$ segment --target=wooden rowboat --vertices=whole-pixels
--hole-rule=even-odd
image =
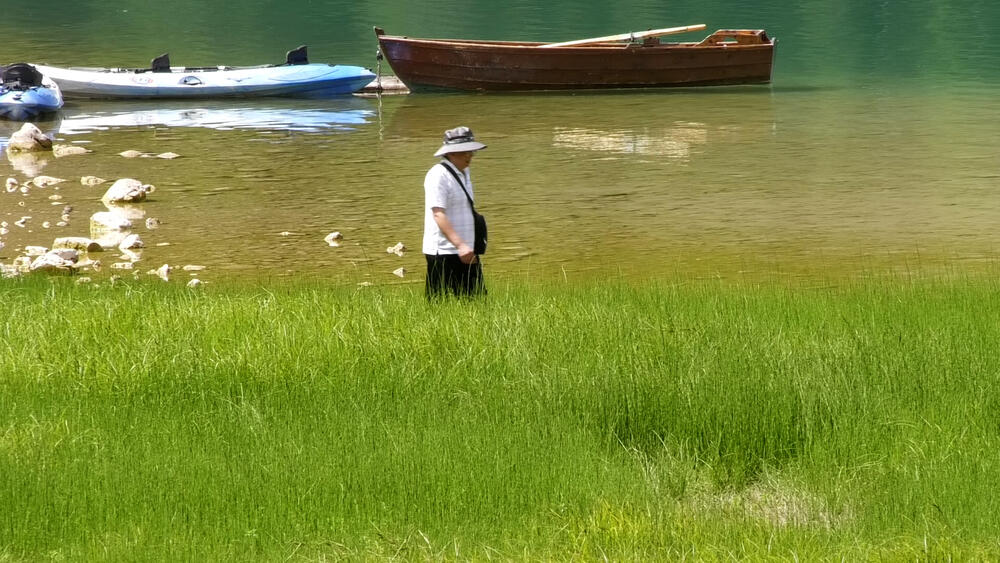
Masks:
[[[699,42],[660,42],[659,35],[703,29],[704,24],[554,44],[533,42],[425,39],[386,35],[381,28],[375,28],[380,50],[397,76],[412,90],[443,89],[481,91],[502,91],[674,87],[770,83],[776,41],[763,30],[718,30]]]

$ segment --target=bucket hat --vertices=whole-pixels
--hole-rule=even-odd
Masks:
[[[433,156],[439,157],[449,153],[476,151],[486,148],[486,145],[476,141],[472,131],[467,127],[459,127],[445,131],[443,144]]]

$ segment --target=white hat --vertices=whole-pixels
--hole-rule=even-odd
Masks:
[[[445,131],[443,146],[433,155],[437,157],[450,153],[476,151],[486,148],[486,145],[476,141],[471,130],[467,127],[459,127]]]

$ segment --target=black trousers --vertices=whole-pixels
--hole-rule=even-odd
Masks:
[[[460,297],[467,296],[485,295],[486,291],[483,281],[481,263],[481,257],[472,264],[463,264],[457,254],[425,255],[427,262],[427,274],[425,286],[427,298],[434,298],[441,297],[449,294]]]

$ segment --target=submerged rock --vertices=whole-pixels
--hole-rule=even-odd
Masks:
[[[14,264],[10,265],[0,264],[0,277],[5,278],[11,278],[19,276],[21,272]]]
[[[36,187],[43,188],[51,186],[60,183],[67,181],[61,178],[57,178],[49,176],[37,176],[32,179],[30,183]]]
[[[102,184],[108,181],[104,179],[94,176],[83,176],[80,181],[82,185],[89,186],[94,186]]]
[[[124,231],[132,228],[132,222],[120,212],[109,210],[110,211],[96,212],[91,217],[91,227],[92,231]]]
[[[134,203],[144,201],[149,193],[155,192],[155,187],[149,184],[143,184],[137,180],[129,178],[124,178],[118,180],[110,187],[102,198],[102,202],[108,205],[119,203]]]
[[[134,150],[126,150],[118,154],[121,156],[127,158],[136,158],[144,156],[144,153]]]
[[[55,239],[52,245],[53,249],[67,248],[85,252],[100,252],[105,249],[96,241],[92,239],[84,237],[62,237]]]
[[[72,145],[56,145],[52,146],[53,154],[56,158],[67,156],[91,153],[92,151],[83,147]]]

